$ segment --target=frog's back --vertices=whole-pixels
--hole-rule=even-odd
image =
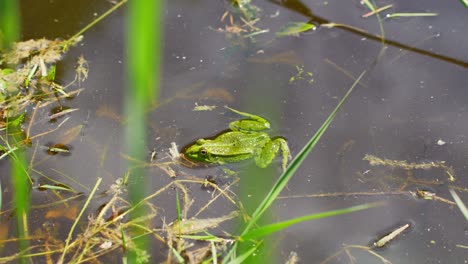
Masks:
[[[207,147],[213,155],[226,156],[232,156],[246,154],[250,154],[254,153],[256,149],[262,145],[270,139],[268,134],[261,132],[251,133],[253,134],[237,131],[233,131],[231,132],[223,133],[210,142],[205,142],[205,147]]]

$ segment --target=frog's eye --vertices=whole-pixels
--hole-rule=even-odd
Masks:
[[[202,156],[206,156],[208,154],[206,149],[202,148],[201,150],[200,148],[200,153]]]

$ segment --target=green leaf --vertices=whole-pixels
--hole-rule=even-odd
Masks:
[[[182,218],[181,211],[180,200],[179,196],[178,189],[176,189],[176,201],[177,217],[178,221],[180,222]]]
[[[316,29],[316,26],[313,24],[301,22],[289,22],[284,26],[275,34],[280,37],[287,36],[298,36],[299,33],[303,33],[303,32]]]
[[[2,75],[6,75],[10,74],[14,72],[14,70],[9,68],[4,68],[6,69],[1,69],[1,73]]]
[[[299,217],[284,221],[264,226],[258,228],[253,230],[242,236],[242,239],[247,240],[259,238],[279,231],[284,229],[292,225],[311,220],[319,219],[349,213],[367,209],[380,205],[382,203],[371,203],[369,204],[365,204],[351,207],[347,208],[318,213]]]
[[[29,72],[27,77],[24,82],[25,87],[29,87],[29,84],[32,78],[36,72],[38,68],[38,65],[34,65]]]
[[[15,117],[9,118],[7,121],[7,126],[9,130],[11,129],[15,129],[19,127],[23,122],[24,121],[25,113],[23,113]]]
[[[460,0],[461,3],[467,8],[468,8],[468,0]]]
[[[226,239],[219,237],[214,236],[214,235],[209,234],[207,235],[181,235],[179,236],[180,238],[196,240],[204,241],[217,242],[222,242],[226,241]]]
[[[55,64],[51,66],[47,73],[47,77],[46,78],[47,80],[52,82],[55,81],[56,73],[56,66]]]

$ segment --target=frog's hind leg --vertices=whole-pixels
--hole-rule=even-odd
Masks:
[[[234,131],[258,131],[265,130],[270,128],[270,123],[265,119],[259,116],[239,111],[229,107],[225,106],[225,107],[235,113],[245,117],[248,117],[250,119],[245,119],[231,122],[229,125],[229,128]]]
[[[273,141],[277,141],[280,146],[282,153],[283,158],[282,162],[282,166],[284,172],[285,171],[287,166],[288,160],[290,160],[292,158],[291,156],[289,147],[286,140],[283,138],[275,138],[277,139],[273,139]]]
[[[278,153],[281,148],[283,158],[282,165],[283,171],[286,169],[287,163],[290,158],[290,151],[286,140],[282,138],[275,138],[275,139],[268,141],[254,157],[256,165],[262,168],[264,168],[271,164],[271,163]]]

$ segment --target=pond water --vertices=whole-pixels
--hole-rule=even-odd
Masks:
[[[269,134],[286,138],[294,157],[322,124],[355,80],[363,71],[367,72],[316,147],[296,173],[263,222],[271,223],[309,214],[383,200],[385,205],[364,211],[298,224],[276,234],[266,244],[267,250],[252,259],[260,263],[267,258],[283,264],[293,250],[304,263],[352,263],[353,256],[357,263],[379,263],[384,262],[365,248],[386,234],[406,224],[411,226],[383,248],[372,250],[392,263],[467,263],[467,221],[453,201],[448,189],[453,188],[466,203],[468,187],[466,160],[468,153],[468,95],[466,91],[468,60],[467,9],[459,2],[421,1],[377,2],[378,6],[393,4],[392,8],[382,13],[439,13],[433,17],[382,18],[383,34],[376,16],[361,17],[370,11],[358,1],[251,1],[257,8],[258,20],[246,25],[227,1],[166,1],[164,16],[164,40],[160,104],[149,112],[147,162],[151,164],[151,152],[156,153],[154,163],[169,161],[168,155],[171,142],[175,142],[179,150],[199,138],[210,137],[228,128],[228,124],[241,117],[225,109],[225,105],[266,118],[273,124]],[[119,178],[125,175],[128,158],[124,149],[123,100],[125,86],[125,5],[84,33],[84,40],[72,49],[57,66],[57,79],[65,84],[73,79],[76,60],[81,54],[89,62],[89,78],[80,86],[85,89],[72,100],[63,102],[67,107],[78,108],[60,130],[37,139],[29,151],[34,157],[34,171],[31,175],[37,182],[51,184],[50,178],[71,187],[82,195],[69,204],[32,210],[30,215],[31,233],[42,231],[45,224],[55,226],[61,239],[65,239],[76,215],[99,177],[104,178],[99,191],[86,212],[94,215],[112,196],[105,192]],[[109,1],[22,0],[21,4],[22,20],[22,40],[41,38],[68,38],[114,5]],[[175,179],[204,179],[210,175],[221,187],[230,184],[250,213],[282,171],[279,157],[268,169],[256,168],[252,160],[232,165],[195,168],[173,165]],[[158,213],[151,224],[156,229],[177,219],[176,189],[170,188],[154,200]],[[190,218],[217,193],[193,183],[186,188],[194,202],[187,214]],[[58,143],[60,136],[78,126],[79,134],[69,144],[72,154],[49,156],[42,146]],[[150,166],[146,172],[151,190],[157,190],[172,182],[171,173],[156,166]],[[278,37],[275,33],[289,22],[314,22],[318,29],[295,36]],[[77,195],[32,189],[31,196],[33,206],[49,203]],[[197,217],[208,218],[224,216],[234,209],[230,201],[219,199]],[[52,106],[37,111],[36,123],[31,130],[32,135],[54,128],[57,124],[46,122]],[[9,173],[2,173],[4,210],[12,209]],[[167,247],[155,240],[151,254],[153,263],[166,260]],[[3,227],[11,230],[3,239],[15,237],[11,215],[3,213]],[[17,249],[11,243],[0,252],[3,257],[14,254]],[[192,111],[196,105],[218,106],[212,111]],[[383,163],[373,166],[363,158],[369,154]],[[431,199],[418,198],[417,192],[422,190],[434,194]],[[228,176],[223,167],[235,171],[236,176]],[[217,235],[229,229],[229,224],[223,224]],[[60,210],[74,213],[53,215],[49,213]],[[328,28],[326,23],[337,23],[345,26]],[[3,171],[8,172],[8,162],[2,161]],[[379,41],[378,35],[384,35],[388,42]],[[85,229],[87,217],[84,217],[80,228]],[[38,263],[48,260],[37,258]]]

